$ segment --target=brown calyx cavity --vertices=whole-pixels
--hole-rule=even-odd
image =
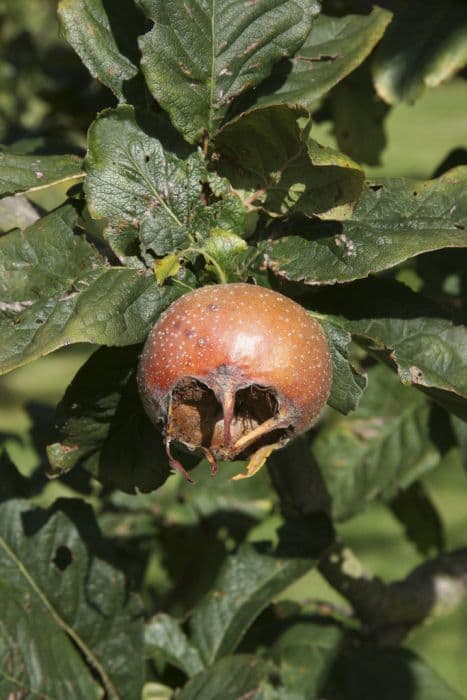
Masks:
[[[165,434],[166,448],[171,467],[182,474],[187,480],[192,481],[182,464],[172,457],[169,446],[172,441],[180,442],[191,450],[200,449],[211,464],[211,474],[216,475],[218,471],[217,459],[229,461],[236,459],[249,459],[246,473],[237,475],[233,479],[251,476],[259,470],[270,453],[290,440],[293,434],[290,417],[281,407],[276,392],[272,388],[251,384],[237,388],[233,380],[226,376],[220,381],[212,382],[211,387],[194,377],[185,377],[176,384],[170,393]]]

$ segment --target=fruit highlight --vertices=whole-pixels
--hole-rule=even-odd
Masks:
[[[171,442],[180,443],[190,450],[199,450],[209,461],[213,475],[218,471],[217,460],[249,460],[245,471],[233,479],[251,476],[259,470],[273,450],[281,448],[294,437],[310,428],[328,398],[332,379],[332,361],[325,335],[319,323],[298,304],[278,293],[258,286],[237,283],[203,287],[187,294],[175,302],[163,313],[150,332],[141,355],[138,371],[138,385],[146,413],[162,429],[171,468],[182,473],[188,480],[192,479],[181,463],[171,455]]]

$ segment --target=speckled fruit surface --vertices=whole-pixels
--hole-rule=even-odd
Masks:
[[[285,296],[262,287],[238,283],[203,287],[187,294],[172,304],[161,316],[149,334],[139,363],[138,384],[146,412],[163,430],[172,467],[184,472],[183,467],[170,456],[170,441],[176,441],[191,449],[201,449],[216,472],[216,458],[227,460],[249,458],[247,476],[257,471],[271,452],[311,426],[328,397],[332,378],[332,362],[326,339],[319,323],[302,307]]]

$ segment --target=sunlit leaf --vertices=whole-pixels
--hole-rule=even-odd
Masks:
[[[309,138],[309,118],[305,110],[288,106],[280,106],[256,110],[228,124],[220,133],[215,143],[220,160],[218,166],[220,173],[227,177],[236,189],[249,192],[248,203],[262,208],[272,215],[299,213],[324,217],[344,218],[349,215],[361,192],[363,181],[363,173],[359,166],[341,154],[321,146]]]
[[[313,18],[319,11],[318,3],[312,0],[256,0],[252,3],[241,0],[219,0],[212,2],[205,0],[138,0],[140,6],[154,22],[152,30],[140,40],[142,55],[142,68],[152,94],[169,114],[174,124],[190,142],[196,142],[206,133],[211,137],[226,117],[231,102],[240,94],[259,83],[269,75],[275,62],[284,57],[292,55],[302,45],[310,30]]]
[[[267,265],[279,276],[313,285],[342,283],[361,278],[392,267],[412,257],[431,250],[450,247],[467,247],[467,168],[459,166],[438,179],[422,182],[396,178],[367,182],[362,195],[349,218],[343,222],[332,222],[325,228],[318,223],[309,226],[303,235],[289,235],[270,242],[265,248]]]

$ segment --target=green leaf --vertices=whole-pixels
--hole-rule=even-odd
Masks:
[[[4,501],[13,498],[27,498],[31,492],[31,481],[20,472],[10,458],[6,449],[0,449],[0,472],[1,476],[0,487],[0,501]]]
[[[318,316],[327,338],[333,362],[333,379],[328,404],[345,415],[356,408],[365,389],[367,384],[366,376],[361,374],[353,365],[349,358],[349,346],[351,342],[351,335],[336,323],[322,316]]]
[[[180,270],[180,263],[179,256],[174,253],[170,253],[163,258],[155,261],[154,270],[158,284],[161,285],[168,279],[177,275]]]
[[[321,697],[324,685],[334,662],[339,653],[343,636],[343,631],[340,627],[328,620],[328,624],[316,622],[311,620],[304,620],[290,625],[279,637],[272,648],[272,654],[280,670],[281,683],[284,695],[280,696],[286,698],[288,693],[296,700],[304,700]]]
[[[228,124],[219,134],[216,140],[219,172],[230,180],[235,189],[248,191],[247,204],[259,206],[272,215],[283,215],[293,213],[341,218],[348,216],[360,194],[364,177],[360,167],[341,154],[321,146],[309,138],[309,114],[301,108],[286,106],[278,106],[253,111]]]
[[[210,235],[204,242],[200,250],[206,261],[207,270],[221,271],[219,282],[236,281],[243,278],[245,255],[248,250],[248,245],[241,237],[224,229],[217,228],[212,230]]]
[[[81,502],[75,501],[62,502],[65,512],[30,511],[27,502],[11,500],[0,505],[0,568],[2,572],[0,584],[2,615],[0,649],[4,671],[0,674],[0,690],[3,698],[22,690],[35,697],[101,698],[94,679],[104,687],[109,698],[135,700],[140,697],[143,678],[142,653],[143,629],[140,606],[133,595],[129,595],[123,575],[98,555],[99,537],[92,510]],[[82,521],[80,532],[74,523],[75,517]]]
[[[436,0],[412,0],[406,8],[397,14],[385,35],[377,52],[374,65],[374,80],[379,95],[390,104],[400,101],[413,102],[423,92],[424,88],[436,86],[447,80],[467,63],[467,8],[463,0],[447,0],[441,3]]]
[[[412,257],[428,251],[442,248],[467,246],[467,167],[459,167],[450,171],[439,179],[423,182],[400,179],[385,179],[375,182],[367,182],[362,195],[350,217],[344,222],[330,223],[326,229],[320,224],[308,226],[309,232],[272,241],[265,246],[265,262],[276,274],[287,279],[314,285],[342,283],[361,278],[390,268]]]
[[[293,58],[279,63],[274,68],[271,77],[260,86],[254,96],[254,106],[269,106],[277,104],[298,104],[308,108],[312,106],[365,60],[382,36],[391,18],[391,13],[379,7],[374,7],[368,15],[357,15],[347,14],[341,17],[332,17],[321,14],[315,21],[306,41]]]
[[[210,138],[226,118],[231,103],[238,95],[257,85],[269,75],[275,62],[284,57],[293,55],[301,46],[309,33],[313,18],[319,11],[319,4],[313,0],[259,0],[253,3],[242,0],[174,0],[168,3],[163,0],[137,0],[144,11],[154,22],[152,30],[140,40],[142,55],[142,68],[149,88],[164,110],[168,112],[174,125],[191,142],[198,142],[206,132]]]
[[[375,318],[358,321],[346,321],[344,325],[364,347],[377,357],[390,363],[396,369],[403,384],[411,384],[421,389],[445,408],[466,420],[467,416],[467,368],[466,364],[467,340],[467,329],[463,326],[457,326],[448,320],[432,318]]]
[[[370,371],[368,386],[356,411],[346,418],[337,416],[323,427],[313,444],[313,452],[321,468],[332,503],[332,513],[337,520],[344,520],[363,510],[369,502],[377,498],[390,499],[440,462],[440,452],[431,432],[431,409],[423,395],[401,385],[396,377],[383,366],[377,366]]]
[[[145,249],[149,249],[156,255],[162,256],[179,248],[187,247],[190,241],[188,228],[194,210],[200,199],[201,181],[204,177],[204,163],[199,153],[183,141],[163,116],[138,113],[131,106],[121,106],[115,110],[105,110],[90,127],[85,165],[88,174],[85,187],[89,209],[94,218],[107,219],[116,233],[130,227],[137,233]]]
[[[221,659],[204,672],[193,677],[182,690],[176,700],[228,700],[238,700],[256,697],[255,691],[259,688],[261,682],[268,676],[269,668],[267,662],[258,657],[247,655],[234,655]]]
[[[20,155],[0,150],[0,197],[26,191],[41,189],[50,185],[70,181],[70,185],[84,176],[82,169],[82,159],[74,155]]]
[[[133,98],[142,100],[144,93],[144,83],[142,79],[138,80],[139,70],[138,66],[139,60],[136,37],[146,29],[144,20],[131,1],[125,0],[109,3],[104,0],[60,0],[58,7],[58,15],[62,33],[87,67],[92,75],[113,91],[120,101]]]
[[[366,647],[347,651],[338,662],[334,670],[332,680],[325,692],[325,697],[334,700],[391,700],[395,698],[410,698],[410,700],[461,700],[460,694],[450,688],[443,679],[417,656],[406,649],[379,649]]]
[[[0,374],[9,371],[63,346],[78,342],[114,345],[126,345],[143,341],[153,323],[165,307],[184,291],[175,287],[159,289],[153,276],[146,276],[135,270],[113,267],[87,242],[84,236],[74,233],[79,219],[71,205],[65,205],[46,216],[23,232],[15,231],[0,237]]]
[[[191,677],[205,669],[197,648],[192,645],[176,620],[165,613],[159,613],[147,622],[145,628],[145,655],[160,658],[177,667]]]
[[[133,494],[137,489],[144,492],[157,488],[164,483],[169,475],[168,461],[160,432],[149,420],[144,411],[137,391],[135,375],[140,346],[121,348],[102,348],[95,352],[79,371],[68,388],[57,409],[56,424],[61,441],[48,446],[48,454],[53,476],[58,476],[74,467],[81,462],[102,482]]]
[[[459,448],[461,454],[461,458],[464,466],[467,471],[467,423],[454,416],[451,416],[451,420],[452,428],[456,438]]]
[[[22,230],[33,223],[38,220],[39,216],[38,212],[25,196],[15,195],[17,196],[5,197],[0,200],[0,232],[2,233],[10,231],[16,228]]]
[[[381,164],[380,156],[386,145],[386,136],[383,123],[390,108],[376,95],[372,80],[369,62],[364,65],[350,75],[333,89],[328,97],[324,108],[329,110],[331,118],[332,129],[339,148],[358,162],[373,165]]]
[[[147,682],[144,686],[141,700],[170,700],[173,698],[174,692],[172,688],[168,686],[155,682]]]
[[[467,420],[467,329],[445,318],[446,309],[413,292],[406,286],[393,280],[369,278],[346,286],[336,286],[331,289],[314,291],[310,298],[313,308],[323,313],[337,313],[341,315],[331,320],[350,332],[358,343],[369,353],[395,370],[404,384],[411,384],[424,392],[446,409]]]
[[[422,482],[414,482],[406,489],[400,492],[388,504],[392,513],[401,523],[404,527],[407,538],[414,543],[419,553],[424,556],[439,554],[444,548],[445,542],[442,521],[434,503],[425,489]]]
[[[192,631],[192,640],[198,648],[204,662],[209,666],[221,657],[234,651],[248,628],[260,613],[279,593],[313,567],[323,548],[329,543],[330,533],[327,523],[316,519],[314,531],[305,535],[302,530],[298,535],[301,542],[297,548],[296,532],[284,531],[283,537],[289,536],[289,541],[275,553],[267,550],[263,546],[246,544],[242,545],[236,554],[229,556],[209,593],[195,608],[190,620],[190,627]]]

